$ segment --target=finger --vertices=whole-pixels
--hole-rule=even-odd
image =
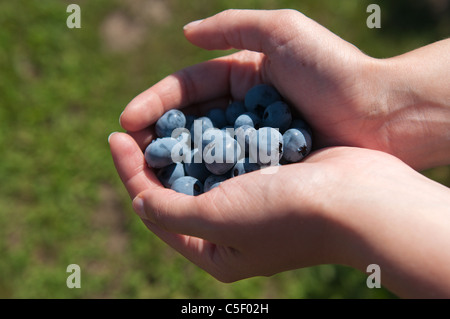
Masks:
[[[141,149],[134,139],[130,135],[123,133],[114,133],[109,138],[110,149],[116,169],[131,198],[135,198],[136,195],[148,189],[150,190],[156,188],[162,187],[158,180],[151,169],[149,169],[145,161],[144,155]]]
[[[184,69],[165,78],[133,99],[126,107],[120,118],[120,122],[123,128],[130,131],[138,131],[154,123],[162,115],[168,110],[174,108],[182,108],[189,105],[201,103],[209,100],[227,96],[229,93],[228,78],[229,70],[228,59],[223,58],[201,63]]]
[[[298,12],[293,10],[231,10],[224,11],[204,20],[195,22],[184,27],[185,36],[189,41],[198,46],[210,50],[224,50],[233,48],[249,50],[268,54],[281,45],[288,42],[295,34],[295,29],[287,27],[288,24],[297,23],[301,17],[307,18]]]
[[[120,118],[120,123],[125,130],[132,131],[139,131],[152,124],[167,111],[174,108],[183,108],[190,105],[201,104],[213,100],[235,98],[243,98],[245,90],[250,88],[254,84],[260,82],[259,75],[259,67],[262,57],[258,54],[247,52],[238,52],[238,53],[193,65],[168,76],[133,99],[126,107]]]
[[[161,229],[173,233],[182,234],[205,239],[214,242],[220,239],[220,230],[215,217],[216,213],[213,207],[200,196],[195,197],[182,194],[163,188],[154,188],[150,190],[146,190],[138,195],[133,201],[133,208],[143,219],[147,219]]]
[[[156,138],[157,138],[154,128],[154,126],[151,126],[139,131],[133,132],[127,132],[127,134],[131,136],[136,142],[140,148],[142,152],[144,152],[147,146]]]

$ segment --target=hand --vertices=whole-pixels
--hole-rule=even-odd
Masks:
[[[146,164],[141,151],[135,140],[127,134],[117,133],[110,137],[111,151],[120,176],[134,201],[133,205],[149,229],[183,255],[221,281],[229,282],[253,276],[270,275],[287,270],[328,263],[344,264],[364,271],[369,264],[378,264],[382,270],[382,285],[403,297],[450,296],[450,269],[442,265],[450,264],[450,254],[446,248],[450,243],[450,190],[427,179],[393,156],[380,152],[357,148],[339,147],[320,150],[309,156],[304,162],[280,167],[276,174],[264,174],[260,171],[249,173],[227,181],[219,187],[197,197],[188,196],[163,188]]]
[[[178,251],[220,280],[231,281],[256,275],[268,275],[284,270],[326,263],[343,263],[364,271],[367,264],[376,263],[388,271],[383,273],[383,284],[401,296],[429,293],[449,295],[448,271],[439,271],[441,265],[450,263],[450,257],[444,248],[448,246],[449,190],[425,178],[397,159],[385,153],[355,148],[330,148],[313,153],[304,163],[283,167],[274,175],[247,174],[226,182],[219,188],[198,197],[188,197],[163,188],[144,161],[142,150],[154,138],[152,126],[165,111],[174,108],[187,108],[201,114],[207,109],[219,105],[226,106],[230,98],[242,100],[246,91],[255,84],[263,82],[273,84],[312,126],[317,148],[344,145],[370,148],[391,153],[417,169],[448,163],[450,159],[448,78],[443,72],[448,59],[442,59],[450,42],[443,41],[396,58],[381,60],[370,58],[351,45],[301,14],[292,10],[269,11],[248,11],[230,10],[185,28],[185,35],[191,42],[207,49],[244,49],[237,53],[189,67],[167,77],[138,96],[128,105],[121,116],[121,123],[130,135],[119,133],[110,137],[111,149],[117,170],[134,201],[134,206],[149,228]],[[410,65],[421,65],[421,71],[411,75]]]
[[[208,49],[226,49],[233,48],[244,49],[241,52],[184,69],[166,78],[138,96],[128,105],[121,117],[121,124],[127,130],[133,132],[142,130],[151,125],[168,109],[203,104],[216,106],[221,103],[226,103],[231,99],[243,100],[246,92],[254,85],[263,82],[273,84],[281,93],[315,129],[315,141],[318,147],[341,144],[354,145],[370,144],[381,149],[381,138],[373,138],[373,130],[379,127],[379,117],[385,111],[374,108],[368,109],[369,102],[366,93],[369,88],[373,91],[376,84],[370,83],[367,74],[374,60],[363,54],[358,49],[300,13],[292,10],[268,11],[243,11],[227,10],[194,26],[190,25],[185,27],[185,34],[188,40],[201,47]]]
[[[446,71],[450,68],[450,60],[446,59],[450,44],[450,40],[442,41],[395,58],[381,60],[369,57],[355,47],[297,11],[289,10],[265,11],[239,10],[228,10],[203,21],[185,26],[185,34],[188,40],[204,49],[243,49],[239,53],[189,67],[169,76],[135,98],[127,107],[121,117],[121,125],[130,132],[141,131],[138,135],[143,136],[144,129],[150,126],[168,109],[196,105],[205,108],[227,104],[230,98],[242,100],[246,91],[255,84],[263,82],[273,84],[313,127],[316,147],[343,145],[371,148],[395,155],[418,170],[450,163],[450,142],[448,130],[450,123],[450,77]]]

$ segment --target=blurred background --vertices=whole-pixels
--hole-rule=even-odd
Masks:
[[[228,8],[245,8],[264,9],[291,8],[299,10],[372,56],[382,58],[393,56],[450,36],[450,0],[398,0],[394,1],[354,0],[191,0],[119,0],[73,1],[51,0],[41,1],[17,0],[0,2],[0,280],[0,298],[397,298],[384,289],[369,289],[366,285],[367,274],[343,266],[327,265],[286,272],[267,278],[257,277],[231,284],[220,283],[169,248],[151,233],[132,211],[131,202],[116,173],[110,154],[107,139],[110,132],[122,130],[117,120],[123,109],[132,98],[165,76],[186,66],[228,53],[215,51],[207,52],[193,46],[183,38],[182,27],[188,22],[209,16]],[[81,29],[70,29],[66,27],[67,7],[71,2],[81,6]],[[370,29],[366,27],[367,7],[371,2],[381,6],[381,29]],[[68,264],[78,264],[81,268],[81,289],[69,289],[66,285]],[[450,167],[440,167],[422,173],[450,187]]]

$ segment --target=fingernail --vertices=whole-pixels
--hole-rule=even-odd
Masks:
[[[143,219],[148,219],[145,212],[144,203],[143,199],[139,197],[137,197],[133,200],[132,204],[133,208],[138,216],[142,218]]]
[[[124,111],[120,114],[119,119],[119,125],[122,126],[122,116],[124,112]]]
[[[183,30],[187,30],[188,29],[196,26],[202,22],[203,22],[203,19],[199,20],[193,21],[187,24],[183,27]]]
[[[110,140],[113,134],[114,136],[114,134],[118,132],[114,132],[112,133],[108,136],[108,143],[110,143]]]

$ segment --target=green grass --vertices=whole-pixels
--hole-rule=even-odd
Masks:
[[[66,28],[66,7],[71,1],[33,1],[17,0],[0,2],[0,151],[0,298],[390,298],[394,296],[384,289],[368,289],[365,284],[367,275],[342,266],[327,265],[282,273],[269,278],[253,278],[230,284],[221,284],[173,251],[149,232],[132,211],[130,201],[117,175],[111,159],[107,138],[111,132],[121,130],[117,119],[126,104],[136,95],[163,77],[183,67],[224,54],[216,51],[206,52],[192,46],[183,38],[182,26],[190,21],[208,16],[228,8],[293,8],[303,12],[373,56],[382,57],[395,55],[442,38],[449,20],[438,19],[424,25],[418,24],[420,32],[405,32],[395,24],[394,8],[386,1],[381,1],[384,16],[393,29],[370,30],[365,25],[367,1],[346,0],[342,1],[246,0],[152,1],[163,8],[156,14],[131,6],[139,1],[101,0],[93,1],[78,1],[82,10],[82,29]],[[122,39],[111,39],[105,30],[114,15],[122,17],[139,33],[137,42],[120,44]],[[67,266],[73,263],[81,266],[82,289],[66,288]],[[445,167],[423,173],[440,182],[450,186],[450,169]],[[409,4],[402,2],[407,10]]]

